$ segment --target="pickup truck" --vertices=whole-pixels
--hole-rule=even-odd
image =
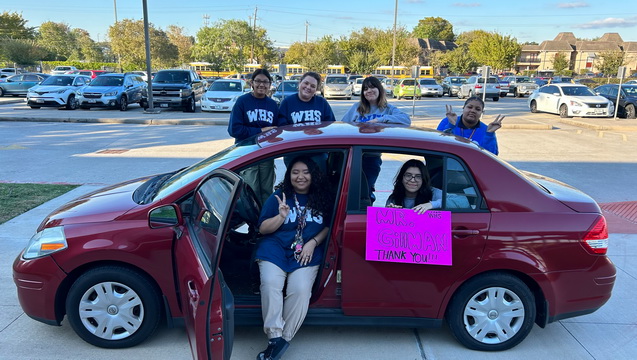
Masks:
[[[153,107],[162,108],[181,108],[185,112],[196,112],[196,104],[202,99],[207,87],[207,82],[200,77],[197,73],[191,70],[176,69],[170,70],[161,70],[157,72],[152,81]]]
[[[534,91],[539,88],[539,85],[531,80],[529,77],[523,76],[507,76],[502,80],[508,82],[509,85],[508,92],[514,95],[514,97],[523,97],[526,95],[530,95]]]

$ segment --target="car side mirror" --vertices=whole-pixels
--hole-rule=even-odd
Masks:
[[[554,96],[560,96],[560,93],[553,93]]]
[[[181,212],[179,208],[176,204],[171,204],[156,208],[151,210],[149,214],[149,227],[152,229],[171,227],[183,224],[183,218]]]

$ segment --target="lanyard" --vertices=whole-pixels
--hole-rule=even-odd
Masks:
[[[303,230],[306,225],[306,221],[307,205],[301,210],[301,208],[295,192],[294,199],[298,222],[297,223],[295,238],[293,242],[290,247],[294,252],[294,256],[297,261],[299,260],[303,248],[304,242],[302,235]]]

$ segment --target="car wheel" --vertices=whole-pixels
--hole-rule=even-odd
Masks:
[[[520,97],[520,93],[518,92],[517,87],[514,92],[514,97]]]
[[[491,99],[495,102],[499,101],[499,97],[494,97]]]
[[[66,109],[69,110],[73,110],[77,109],[78,105],[77,100],[73,94],[71,94],[67,100]]]
[[[122,96],[120,102],[120,106],[119,110],[122,111],[127,111],[128,109],[128,105],[127,98],[126,96]]]
[[[568,108],[566,104],[562,104],[559,109],[559,114],[561,118],[568,118]]]
[[[634,105],[630,104],[625,107],[625,112],[627,120],[628,119],[635,119],[636,117],[636,110]]]
[[[30,106],[31,109],[39,109],[42,107],[36,106]]]
[[[148,101],[144,99],[142,99],[139,104],[141,108],[142,107],[145,110],[147,110],[149,106]]]
[[[538,112],[537,108],[537,104],[535,100],[533,100],[532,102],[531,100],[530,106],[530,110],[532,113],[536,113]]]
[[[457,92],[457,95],[458,99],[463,99],[463,96],[460,90]]]
[[[4,89],[0,87],[0,97],[3,97],[4,95]]]
[[[510,274],[496,273],[473,278],[462,285],[452,298],[447,313],[447,320],[454,337],[465,346],[470,349],[484,351],[497,351],[509,349],[520,343],[530,332],[533,326],[536,314],[536,309],[533,294],[526,284],[516,277]]]
[[[421,100],[421,98],[423,97],[420,96],[416,97],[416,100]]]
[[[66,301],[66,311],[70,325],[81,338],[92,345],[105,348],[124,348],[137,345],[149,337],[157,328],[162,317],[160,295],[148,278],[137,272],[124,267],[114,266],[106,266],[86,271],[74,282],[69,291]]]
[[[184,108],[184,112],[189,112],[194,113],[196,110],[196,103],[194,99],[195,98],[191,96],[188,101],[186,107]]]
[[[351,97],[348,97],[345,99],[350,100],[351,100]]]

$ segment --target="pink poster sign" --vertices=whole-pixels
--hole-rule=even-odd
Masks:
[[[367,207],[366,260],[373,261],[439,265],[452,265],[451,216],[450,211],[428,211],[421,215],[410,209],[404,209],[377,207]]]

